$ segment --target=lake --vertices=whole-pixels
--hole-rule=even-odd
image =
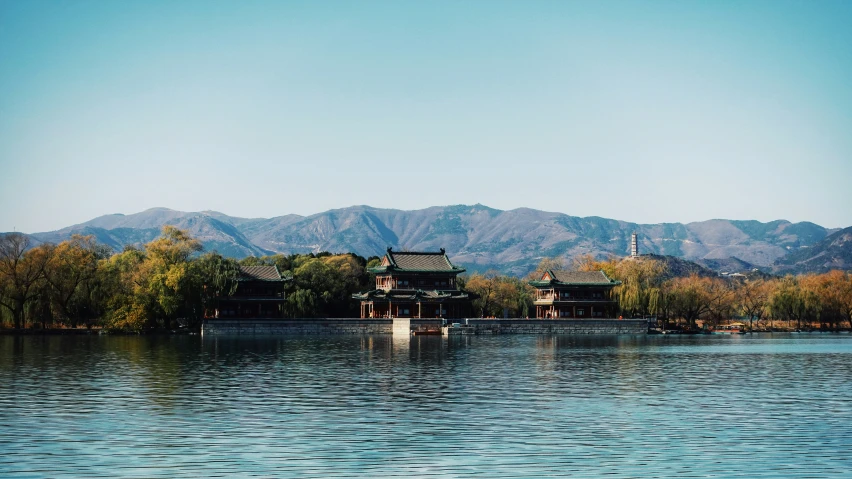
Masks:
[[[415,337],[410,340],[381,336],[231,338],[190,336],[0,336],[0,477],[45,477],[366,477],[389,476],[418,477],[733,477],[852,478],[852,334],[775,334],[736,336],[637,336],[621,337],[533,336]]]

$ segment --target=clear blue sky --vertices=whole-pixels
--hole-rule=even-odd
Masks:
[[[699,221],[713,218],[812,221],[827,227],[852,226],[852,1],[635,1],[623,2],[513,1],[389,2],[255,1],[0,1],[0,231],[44,232],[110,213],[134,213],[157,205],[185,211],[216,210],[235,216],[268,217],[292,213],[305,215],[358,204],[411,210],[436,205],[480,203],[502,209],[525,207],[646,223]]]

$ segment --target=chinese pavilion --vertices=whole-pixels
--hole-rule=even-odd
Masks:
[[[286,279],[282,278],[276,266],[240,266],[237,286],[234,295],[218,298],[218,304],[213,317],[218,318],[249,319],[274,319],[283,318],[285,313],[284,307],[285,299],[284,287]]]
[[[536,318],[609,318],[614,317],[618,309],[617,302],[610,298],[610,293],[613,287],[622,283],[610,279],[601,271],[590,272],[562,271],[546,271],[539,280],[529,282],[536,290],[535,302],[536,310]]]
[[[443,248],[438,252],[395,252],[389,247],[379,266],[367,269],[376,275],[376,289],[353,295],[353,299],[361,301],[361,318],[446,318],[450,319],[469,317],[472,310],[471,302],[475,295],[458,289],[456,276],[466,270],[451,263]]]

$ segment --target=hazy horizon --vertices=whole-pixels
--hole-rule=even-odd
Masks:
[[[640,2],[381,1],[358,3],[335,1],[124,1],[0,0],[0,231],[48,232],[110,213],[134,214],[159,204],[180,211],[216,210],[237,217],[305,216],[352,205],[413,210],[442,205],[481,203],[504,211],[524,207],[582,217],[596,216],[643,224],[685,223],[715,219],[809,221],[831,229],[852,226],[852,27],[852,1]]]

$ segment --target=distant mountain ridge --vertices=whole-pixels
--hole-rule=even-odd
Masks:
[[[525,208],[504,211],[477,204],[433,207],[410,211],[359,206],[337,209],[308,216],[288,215],[271,218],[240,218],[213,211],[183,212],[162,208],[154,208],[131,215],[107,215],[56,231],[31,234],[39,242],[59,242],[75,234],[92,234],[101,242],[119,250],[128,244],[141,244],[156,237],[163,225],[170,224],[186,230],[202,241],[206,250],[214,250],[231,257],[257,256],[276,253],[353,252],[366,257],[383,253],[388,246],[403,250],[435,250],[444,246],[454,262],[474,271],[494,268],[509,273],[521,275],[531,271],[542,257],[573,257],[586,254],[602,257],[628,255],[631,232],[639,233],[640,252],[682,258],[715,270],[759,268],[767,270],[783,270],[787,257],[806,270],[812,248],[831,235],[841,233],[809,222],[793,223],[781,220],[764,223],[756,221],[714,220],[689,223],[640,224],[597,217],[580,217]],[[819,251],[824,255],[846,254],[852,243],[841,241],[830,250],[827,246]]]
[[[74,234],[93,235],[98,241],[111,247],[117,251],[121,251],[125,245],[141,245],[159,236],[163,226],[167,224],[190,231],[192,235],[202,241],[206,250],[215,250],[226,256],[241,258],[247,256],[261,256],[273,253],[255,245],[239,231],[235,225],[239,219],[224,216],[226,222],[206,212],[188,213],[162,208],[153,208],[142,212],[129,215],[114,214],[102,216],[78,225],[67,227],[53,232],[39,233],[30,235],[40,242],[50,242],[57,243],[69,238]]]
[[[793,252],[778,260],[773,266],[774,272],[787,273],[800,273],[811,272],[822,273],[833,269],[846,270],[852,270],[852,226],[833,233],[813,245]]]

